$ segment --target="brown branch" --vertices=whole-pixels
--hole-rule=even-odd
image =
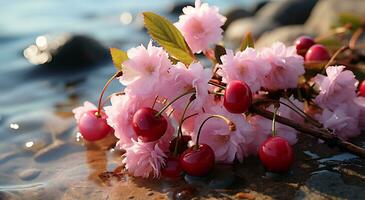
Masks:
[[[365,158],[365,149],[360,147],[356,145],[341,139],[332,134],[328,131],[320,130],[316,129],[305,124],[298,123],[289,119],[280,116],[276,116],[276,121],[280,123],[291,127],[302,133],[318,138],[328,143],[328,144],[335,145],[341,149],[356,155],[362,158]],[[251,112],[254,113],[271,120],[273,117],[274,113],[271,112],[254,105],[252,105],[250,109]]]

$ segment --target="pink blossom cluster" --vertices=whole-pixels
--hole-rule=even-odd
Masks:
[[[170,61],[168,53],[161,47],[154,46],[151,41],[146,47],[142,45],[128,50],[128,59],[123,64],[123,76],[118,78],[126,95],[113,95],[110,100],[110,105],[103,108],[107,116],[107,122],[114,130],[114,134],[119,141],[116,145],[125,151],[123,162],[129,173],[137,177],[159,177],[162,169],[166,164],[166,159],[170,153],[169,144],[176,133],[177,126],[181,120],[184,110],[190,99],[191,95],[185,95],[172,104],[162,113],[168,123],[167,131],[160,139],[150,142],[144,142],[137,137],[132,125],[133,116],[138,109],[145,107],[152,107],[158,111],[178,96],[191,91],[195,91],[195,97],[184,116],[194,115],[182,123],[183,134],[192,136],[192,140],[190,145],[194,145],[197,134],[203,120],[212,115],[220,114],[226,117],[236,125],[236,130],[229,130],[224,122],[219,119],[213,119],[207,122],[202,129],[199,143],[209,144],[214,151],[216,162],[225,163],[242,162],[246,156],[257,154],[259,145],[271,135],[271,127],[272,121],[257,115],[235,114],[227,111],[223,104],[223,98],[214,93],[220,89],[210,82],[214,75],[212,69],[203,66],[202,62],[195,60],[189,65],[179,62],[175,64]],[[217,64],[217,74],[221,76],[224,83],[228,84],[232,81],[237,80],[247,83],[254,95],[254,99],[260,98],[259,92],[267,91],[284,90],[297,87],[299,78],[305,73],[303,56],[298,56],[294,46],[288,47],[282,43],[278,42],[269,47],[259,49],[247,48],[242,51],[226,50],[226,54],[221,57],[222,64]],[[326,69],[327,76],[318,74],[313,80],[318,89],[319,93],[314,102],[322,108],[322,112],[316,115],[316,119],[339,136],[345,139],[360,134],[360,129],[365,127],[365,101],[363,97],[357,97],[356,90],[358,82],[351,71],[344,70],[345,66],[331,66]],[[219,14],[218,9],[198,0],[193,7],[189,6],[183,9],[184,13],[175,24],[182,34],[193,53],[198,53],[209,49],[210,45],[217,43],[222,39],[222,26],[227,18]],[[304,110],[304,103],[292,97],[279,99],[283,103],[278,110],[277,115],[305,123],[299,112]],[[290,144],[295,144],[297,140],[297,131],[290,127],[277,123],[276,130],[278,135],[288,140]],[[77,121],[84,112],[97,108],[87,101],[83,106],[74,110]],[[293,105],[300,110],[294,111],[287,105]],[[268,110],[273,111],[275,107],[271,106]]]
[[[345,66],[331,66],[326,69],[326,76],[319,74],[314,77],[314,81],[319,90],[319,94],[315,99],[315,101],[323,110],[321,114],[317,115],[317,119],[327,128],[333,130],[336,135],[344,139],[356,136],[360,134],[360,130],[364,128],[365,120],[364,116],[365,114],[365,101],[364,97],[357,97],[356,90],[358,85],[358,81],[352,71],[348,70],[345,70]]]

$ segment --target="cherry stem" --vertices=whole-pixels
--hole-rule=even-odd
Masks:
[[[184,93],[180,95],[174,99],[162,108],[155,116],[156,117],[160,116],[168,107],[178,100],[186,95],[193,93],[195,93],[195,90],[191,90],[189,91]]]
[[[187,110],[191,104],[195,99],[194,97],[195,95],[194,93],[189,100],[186,106],[185,107],[181,117],[179,125],[177,134],[177,138],[174,151],[173,155],[176,156],[178,152],[177,153],[178,149],[178,146],[179,142],[182,137],[182,125],[185,120],[185,117],[184,119]]]
[[[324,69],[325,69],[333,63],[333,62],[340,53],[350,48],[349,47],[347,44],[347,46],[343,46],[336,51],[331,58],[324,67]]]
[[[194,147],[194,150],[198,150],[199,148],[199,141],[200,135],[202,128],[207,121],[212,118],[219,118],[223,120],[227,123],[228,126],[230,131],[235,131],[236,129],[236,127],[234,123],[230,120],[224,116],[220,115],[212,115],[208,117],[202,122],[202,123],[199,128],[196,140],[196,143]]]
[[[225,90],[223,89],[227,89],[225,87],[219,84],[212,81],[209,81],[208,83],[214,86],[219,87],[219,88]]]
[[[210,95],[211,94],[217,95],[221,96],[224,96],[224,94],[222,93],[212,91],[208,91]]]
[[[280,107],[275,105],[274,108],[274,114],[272,120],[272,125],[271,130],[273,138],[276,134],[276,120],[277,112],[279,108]]]
[[[119,71],[117,72],[107,81],[102,90],[102,91],[99,96],[98,105],[98,109],[96,114],[95,115],[99,118],[101,117],[101,113],[100,115],[102,104],[102,99],[104,94],[106,90],[110,84],[115,78],[120,76],[122,75],[122,71]]]
[[[291,127],[300,132],[322,140],[329,144],[334,145],[335,145],[341,149],[349,152],[362,158],[365,158],[365,149],[350,142],[344,140],[336,136],[336,135],[325,129],[314,129],[310,127],[309,128],[306,124],[302,124],[281,116],[277,116],[276,121],[284,125]],[[268,119],[272,119],[274,114],[274,113],[271,112],[261,108],[257,105],[253,105],[249,108],[251,112],[266,118]]]
[[[304,115],[304,117],[302,116],[305,120],[307,120],[315,126],[319,128],[322,128],[323,126],[323,124],[322,124],[316,120],[306,113],[295,104],[288,98],[286,98],[289,103],[300,112]]]
[[[153,103],[152,108],[153,110],[154,108],[154,107],[157,101],[158,97],[159,96],[156,96]]]
[[[361,27],[357,29],[352,36],[349,42],[349,48],[353,50],[356,48],[356,43],[359,38],[364,30],[364,29],[365,28]]]

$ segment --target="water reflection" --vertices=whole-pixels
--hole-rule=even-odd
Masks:
[[[123,12],[120,16],[120,22],[125,25],[127,25],[131,23],[133,19],[133,17],[131,13],[127,12]]]
[[[11,129],[18,130],[19,129],[19,125],[15,123],[10,123],[9,126]]]
[[[33,146],[34,144],[34,142],[32,141],[28,141],[30,142],[26,142],[25,145],[28,149],[29,148]]]

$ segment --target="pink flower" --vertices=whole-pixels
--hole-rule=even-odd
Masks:
[[[129,173],[136,177],[141,177],[146,178],[150,177],[157,178],[160,176],[160,172],[161,168],[165,166],[167,156],[159,146],[159,142],[151,142],[145,143],[138,141],[132,140],[132,143],[125,149],[126,151],[124,155],[125,157],[122,162],[126,165],[125,166]]]
[[[183,63],[179,63],[172,67],[170,71],[172,79],[170,81],[169,86],[174,90],[167,94],[169,101],[184,93],[192,90],[196,90],[196,98],[190,105],[187,111],[185,116],[193,114],[202,112],[203,107],[206,103],[208,96],[208,90],[209,86],[208,83],[212,75],[211,69],[204,69],[200,63],[193,63],[187,68]],[[192,93],[181,98],[171,105],[174,110],[173,115],[177,121],[179,121]],[[190,123],[186,122],[185,125]]]
[[[278,42],[273,44],[270,48],[265,48],[261,50],[261,54],[262,58],[266,59],[271,65],[271,69],[268,75],[264,77],[263,86],[264,88],[272,90],[281,89],[294,88],[297,86],[298,78],[305,73],[303,64],[304,62],[303,57],[296,54],[296,50],[294,46],[286,47],[282,42]]]
[[[271,132],[272,121],[263,117],[255,115],[256,116],[250,117],[249,121],[254,128],[255,128],[256,138],[255,143],[256,141],[256,145],[259,145],[264,141],[271,135],[272,131]],[[296,143],[297,141],[297,131],[294,129],[288,126],[276,122],[276,134],[288,140],[288,142],[292,145]],[[278,110],[277,115],[295,120],[303,121],[303,118],[302,118],[296,113],[290,109],[282,105],[281,105],[279,109]],[[273,112],[275,107],[271,106],[266,109]],[[299,102],[294,101],[296,105],[300,106]],[[285,102],[283,99],[280,100]]]
[[[164,80],[168,78],[168,71],[172,64],[168,58],[168,54],[160,47],[156,47],[152,45],[152,41],[148,45],[147,49],[142,45],[138,47],[128,50],[128,60],[123,63],[123,75],[119,79],[122,84],[128,86],[125,90],[126,93],[133,95],[145,96],[146,95],[158,95],[158,91],[162,90]]]
[[[359,112],[359,127],[361,130],[365,130],[365,97],[358,97],[354,99],[354,103],[358,106],[360,114]]]
[[[179,21],[175,25],[181,32],[190,48],[194,53],[198,53],[208,48],[212,44],[216,43],[222,39],[222,31],[221,26],[226,22],[226,18],[218,13],[219,9],[215,6],[211,7],[205,3],[201,4],[200,0],[196,0],[194,8],[190,6],[183,8],[184,15],[179,16]]]
[[[195,142],[198,132],[199,128],[201,124],[205,119],[213,114],[220,114],[226,117],[233,122],[236,126],[236,131],[230,131],[228,126],[222,119],[214,118],[211,119],[205,123],[201,131],[199,143],[204,143],[210,145],[214,151],[216,160],[216,162],[231,163],[236,159],[241,162],[243,161],[244,157],[248,156],[249,148],[249,144],[253,143],[254,136],[253,129],[247,122],[243,115],[235,114],[230,113],[221,106],[216,106],[209,109],[209,112],[199,115],[196,120],[195,127],[193,135],[193,141]]]
[[[335,134],[341,138],[346,139],[356,136],[360,134],[359,125],[359,107],[352,101],[338,105],[334,110],[333,110],[326,108],[323,110],[322,115],[318,115],[317,117],[319,121],[323,123],[324,127],[327,128],[332,129],[334,134]]]
[[[260,89],[262,82],[263,78],[268,75],[271,69],[271,65],[265,60],[260,58],[254,48],[247,48],[242,52],[238,52],[234,55],[233,50],[226,50],[227,53],[221,57],[222,62],[223,64],[219,66],[223,69],[220,72],[227,83],[233,80],[240,80],[246,82],[250,88],[253,93]]]
[[[83,106],[78,107],[73,109],[72,112],[74,113],[74,117],[75,117],[77,123],[79,123],[81,116],[85,113],[89,111],[96,110],[97,110],[97,107],[95,105],[88,101],[85,101],[83,105]]]
[[[326,69],[327,77],[320,74],[316,75],[313,79],[317,86],[320,91],[319,95],[315,99],[316,103],[323,108],[328,108],[335,109],[335,107],[356,97],[356,90],[358,83],[352,71],[347,70],[343,71],[346,66],[331,66]]]
[[[132,126],[132,121],[134,113],[139,109],[143,107],[151,107],[155,98],[149,98],[145,99],[134,96],[124,95],[120,95],[118,96],[112,96],[110,106],[105,107],[105,111],[108,117],[107,120],[108,124],[115,129],[114,135],[119,139],[118,146],[123,149],[127,146],[131,144],[132,140],[138,140],[134,130]],[[164,114],[168,122],[168,128],[165,134],[160,140],[160,147],[164,147],[164,149],[167,149],[168,144],[173,134],[174,130],[170,121]],[[159,110],[164,106],[157,102],[154,109]]]

